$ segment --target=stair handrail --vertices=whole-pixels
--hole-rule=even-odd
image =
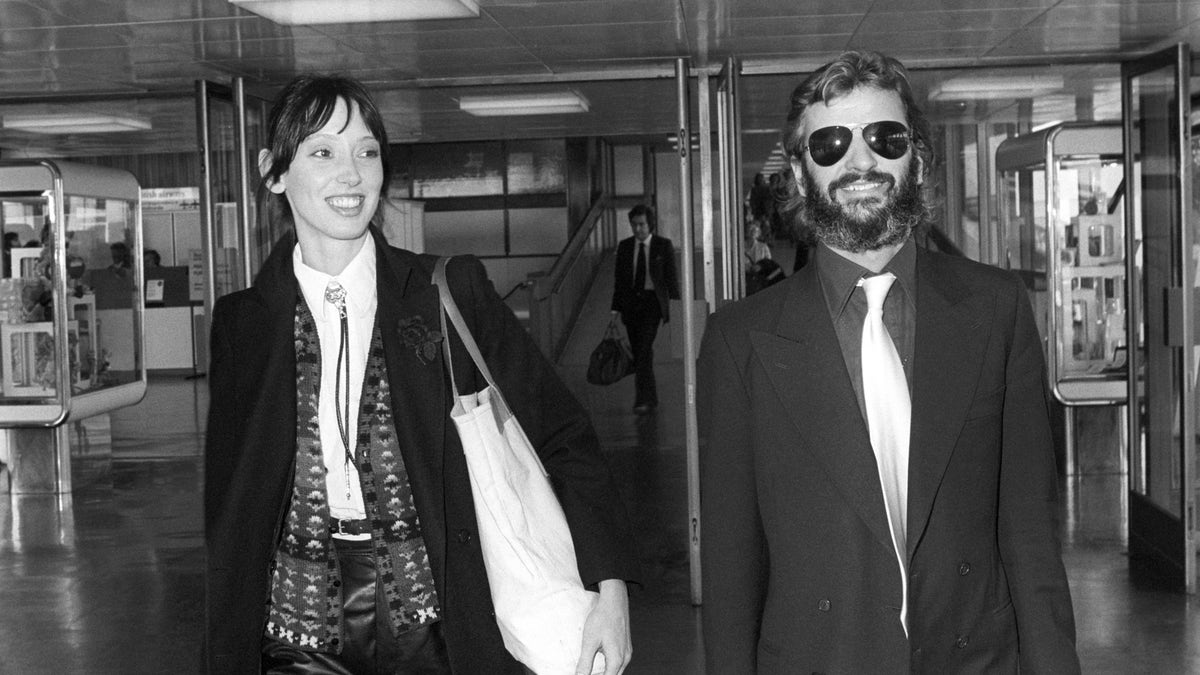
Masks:
[[[545,286],[547,290],[547,295],[559,292],[566,278],[578,259],[591,236],[593,230],[608,207],[611,200],[607,194],[601,194],[594,202],[576,230],[547,274],[548,282]]]

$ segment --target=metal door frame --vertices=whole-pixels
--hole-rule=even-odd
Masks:
[[[1190,200],[1190,48],[1185,42],[1173,47],[1122,65],[1122,101],[1124,109],[1126,210],[1127,270],[1127,343],[1130,347],[1127,376],[1129,384],[1127,414],[1130,460],[1128,538],[1131,559],[1146,562],[1141,571],[1194,594],[1197,590],[1194,465],[1196,453],[1196,305],[1197,293],[1193,254],[1196,238],[1188,221]],[[1176,232],[1172,233],[1176,268],[1164,290],[1164,316],[1144,316],[1135,322],[1139,314],[1145,315],[1144,281],[1139,275],[1139,259],[1145,256],[1146,223],[1137,207],[1143,203],[1133,144],[1142,126],[1134,117],[1133,81],[1140,76],[1174,66],[1176,107],[1174,112],[1176,164],[1173,177],[1178,198],[1175,208]],[[1180,519],[1165,510],[1143,492],[1148,490],[1146,456],[1155,452],[1148,439],[1142,452],[1142,399],[1150,413],[1174,415],[1172,434],[1178,434],[1180,471]],[[1144,363],[1149,363],[1149,351],[1142,355],[1140,328],[1148,322],[1165,322],[1167,346],[1178,347],[1179,364],[1172,376],[1180,379],[1178,409],[1173,394],[1165,404],[1150,401],[1151,387],[1139,394],[1139,373]],[[1142,224],[1142,238],[1134,238],[1136,223]],[[1174,352],[1168,351],[1162,356],[1174,359]],[[1173,443],[1167,451],[1176,452]]]

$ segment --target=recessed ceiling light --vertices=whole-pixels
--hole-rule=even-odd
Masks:
[[[954,101],[992,99],[1032,98],[1063,89],[1064,81],[1062,75],[1013,75],[1011,76],[979,77],[954,77],[935,85],[930,92],[929,99],[937,101]]]
[[[150,120],[145,117],[121,115],[98,115],[75,113],[62,114],[34,115],[3,115],[2,128],[46,134],[87,133],[101,133],[148,130],[152,128]]]
[[[479,16],[479,8],[474,0],[338,0],[334,3],[327,0],[229,0],[235,5],[282,25],[302,25],[406,21],[436,19],[474,18]]]
[[[478,116],[505,116],[583,113],[589,111],[589,103],[585,98],[574,92],[561,92],[555,93],[523,94],[495,96],[462,96],[459,101],[459,106],[462,111]]]

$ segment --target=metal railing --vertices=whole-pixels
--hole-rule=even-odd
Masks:
[[[615,217],[608,195],[602,195],[595,202],[549,272],[530,275],[527,289],[529,304],[529,331],[545,355],[553,362],[558,362],[606,252],[615,245]]]

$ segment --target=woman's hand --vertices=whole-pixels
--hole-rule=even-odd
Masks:
[[[605,657],[604,675],[619,675],[624,672],[632,657],[632,652],[627,589],[624,580],[610,579],[599,582],[599,600],[585,621],[581,654],[576,669],[576,675],[590,675],[596,651],[602,652]]]

